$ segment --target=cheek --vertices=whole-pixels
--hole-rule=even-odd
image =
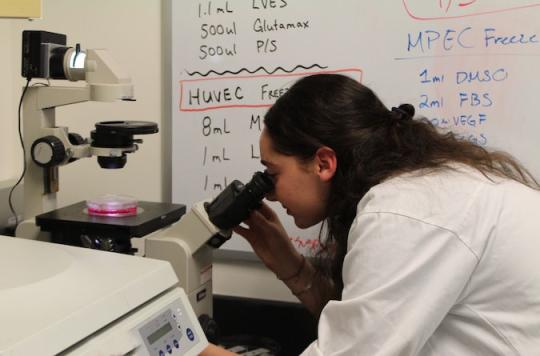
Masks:
[[[284,190],[286,187],[286,185],[284,186],[279,179],[275,183],[274,189],[271,194],[275,201],[276,200],[281,200],[282,197],[286,195],[285,193],[284,195]]]
[[[273,201],[278,201],[283,203],[290,199],[291,192],[291,188],[290,183],[285,179],[276,179],[274,185],[275,183],[274,189],[272,192],[267,195],[267,199]]]

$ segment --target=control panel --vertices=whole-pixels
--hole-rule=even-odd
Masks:
[[[176,300],[164,310],[150,320],[142,324],[138,329],[138,331],[143,341],[149,355],[161,356],[172,355],[183,355],[200,342],[200,337],[196,328],[198,321],[190,319],[190,315],[180,300]]]

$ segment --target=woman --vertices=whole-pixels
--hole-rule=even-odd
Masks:
[[[318,338],[302,355],[534,355],[540,353],[540,187],[533,177],[517,162],[504,153],[488,151],[471,143],[458,140],[451,134],[441,134],[425,120],[413,120],[414,108],[407,104],[388,110],[371,90],[348,77],[337,75],[316,75],[301,79],[267,112],[260,144],[262,162],[275,180],[275,190],[266,198],[279,201],[301,229],[324,221],[319,257],[311,263],[296,252],[275,213],[266,205],[252,214],[243,227],[234,230],[247,239],[261,259],[319,319]],[[216,355],[223,351],[211,345],[205,352]]]

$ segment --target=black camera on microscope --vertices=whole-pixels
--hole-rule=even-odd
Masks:
[[[34,31],[29,30],[23,31],[22,44],[22,59],[21,72],[22,76],[28,79],[34,78],[79,80],[84,78],[84,72],[85,52],[80,50],[80,46],[78,43],[75,48],[66,46],[66,35],[62,34],[44,31]]]

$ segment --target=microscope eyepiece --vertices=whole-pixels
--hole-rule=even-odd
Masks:
[[[274,189],[274,183],[271,177],[265,172],[256,172],[250,181],[244,185],[240,181],[236,180],[230,184],[211,202],[206,205],[206,210],[211,222],[218,227],[223,230],[235,227],[248,217],[250,212],[259,207],[263,198]]]

